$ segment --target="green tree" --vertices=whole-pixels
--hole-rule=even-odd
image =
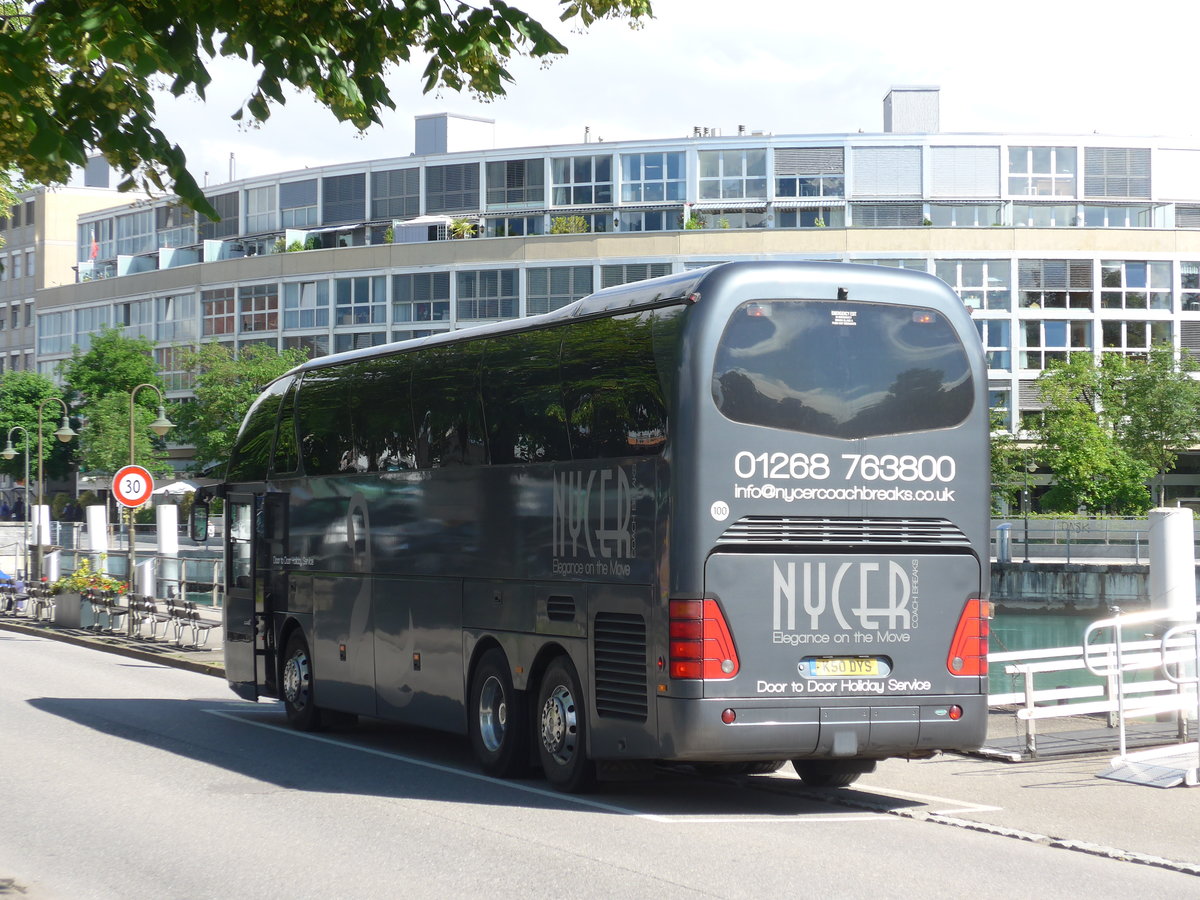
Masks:
[[[1191,376],[1199,367],[1187,353],[1178,358],[1170,345],[1162,345],[1153,348],[1145,359],[1130,359],[1118,354],[1106,354],[1104,367],[1107,375],[1103,404],[1124,449],[1150,465],[1159,478],[1158,503],[1165,504],[1165,473],[1174,466],[1179,453],[1200,441],[1200,383]]]
[[[11,461],[0,456],[0,472],[18,480],[23,479],[25,470],[25,454],[28,450],[31,478],[36,478],[38,463],[38,407],[49,398],[62,398],[62,393],[52,380],[34,371],[10,371],[0,377],[0,437],[11,435],[14,448],[19,452]],[[50,402],[43,407],[42,440],[43,467],[48,477],[61,478],[69,471],[72,448],[58,441],[53,435],[61,423],[62,409],[58,403]],[[24,433],[20,431],[11,432],[14,425],[25,428],[30,442],[27,447]]]
[[[577,234],[588,233],[590,229],[587,219],[579,214],[570,216],[559,216],[551,218],[550,234]]]
[[[450,223],[449,229],[453,239],[467,239],[475,236],[477,228],[476,223],[469,219],[465,218],[453,218]]]
[[[79,464],[86,472],[112,474],[130,462],[130,433],[131,419],[129,393],[116,391],[108,393],[87,405],[87,425],[79,431]],[[134,449],[132,462],[142,466],[155,475],[169,475],[174,470],[166,460],[165,440],[157,437],[148,428],[158,414],[139,403],[145,393],[158,400],[152,391],[139,392],[132,414]]]
[[[197,469],[212,463],[227,462],[238,429],[252,402],[266,385],[305,359],[308,354],[302,349],[290,349],[280,352],[265,344],[253,344],[242,348],[236,355],[227,346],[208,342],[189,355],[183,365],[193,373],[196,402],[179,407],[179,439],[192,442]]]
[[[991,454],[992,511],[997,514],[1006,506],[1011,508],[1018,505],[1020,492],[1024,490],[1025,480],[1028,473],[1026,467],[1032,459],[1031,454],[1021,446],[1006,426],[1004,413],[993,409],[990,414],[991,442]]]
[[[500,0],[447,4],[413,0],[380,3],[361,0],[309,0],[303,3],[264,0],[251,6],[231,0],[177,0],[171,3],[117,3],[104,0],[45,0],[24,5],[6,1],[0,11],[0,171],[18,171],[34,183],[62,183],[94,148],[125,176],[119,188],[173,189],[185,203],[210,216],[217,216],[186,166],[185,153],[157,127],[153,89],[165,85],[175,97],[191,92],[203,99],[211,77],[206,64],[215,57],[236,57],[253,62],[256,81],[245,92],[246,100],[232,118],[253,124],[268,120],[273,104],[284,104],[287,85],[310,93],[339,119],[363,129],[380,122],[382,111],[396,108],[384,78],[390,67],[424,57],[424,89],[466,89],[486,99],[502,95],[511,78],[504,65],[514,55],[547,59],[567,52],[563,44],[532,16]],[[559,0],[561,19],[587,26],[599,18],[627,18],[634,24],[651,13],[650,0]]]
[[[1052,366],[1038,378],[1038,387],[1045,409],[1035,432],[1039,442],[1038,458],[1052,470],[1053,486],[1041,499],[1042,509],[1074,512],[1079,506],[1094,512],[1104,510],[1119,514],[1140,514],[1150,507],[1150,496],[1145,483],[1154,470],[1122,444],[1111,412],[1102,405],[1106,393],[1110,393],[1114,371],[1113,364],[1097,365],[1089,354],[1073,354],[1069,362]]]
[[[119,327],[105,327],[91,339],[89,350],[85,352],[78,347],[73,347],[72,356],[60,364],[59,373],[68,390],[70,402],[91,418],[86,406],[112,393],[125,393],[127,402],[129,392],[139,384],[149,383],[160,389],[164,387],[154,359],[154,343],[147,337],[127,337]],[[146,389],[138,394],[137,401],[149,408],[157,408],[157,394]]]

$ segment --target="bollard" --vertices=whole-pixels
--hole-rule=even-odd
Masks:
[[[1002,523],[996,527],[996,558],[998,563],[1007,563],[1011,562],[1011,523]]]

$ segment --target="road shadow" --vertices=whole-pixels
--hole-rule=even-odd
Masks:
[[[184,766],[179,777],[207,778],[219,793],[261,793],[266,785],[277,789],[531,809],[566,810],[657,818],[865,817],[923,804],[867,792],[855,792],[879,812],[850,812],[837,800],[851,792],[808,789],[785,767],[779,775],[709,776],[683,766],[659,767],[651,780],[626,783],[603,783],[587,795],[556,794],[532,767],[528,778],[501,781],[481,774],[465,737],[369,719],[352,726],[308,735],[288,728],[281,704],[272,701],[250,704],[243,701],[45,697],[28,701],[35,708],[112,738],[136,743],[224,771],[215,777]]]

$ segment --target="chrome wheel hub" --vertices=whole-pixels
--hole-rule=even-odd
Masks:
[[[575,702],[569,690],[562,684],[553,689],[543,705],[540,720],[541,739],[545,750],[557,763],[564,764],[570,761],[575,752],[578,730]]]
[[[498,678],[493,675],[486,680],[481,690],[478,710],[480,736],[486,749],[493,753],[499,750],[505,739],[507,720],[507,706],[503,686]]]
[[[309,665],[306,655],[301,652],[297,652],[285,663],[283,675],[283,687],[285,698],[293,707],[302,707],[307,704],[310,681]]]

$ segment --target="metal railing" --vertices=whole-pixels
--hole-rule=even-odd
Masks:
[[[1141,565],[1148,561],[1149,541],[1149,520],[1143,517],[1114,517],[1028,518],[1012,516],[991,519],[993,556],[999,556],[996,539],[1000,525],[1007,525],[1007,539],[1012,561],[1019,561],[1030,558],[1045,559],[1060,559],[1068,562],[1090,558],[1110,558]],[[1195,539],[1196,558],[1200,560],[1200,533]]]

